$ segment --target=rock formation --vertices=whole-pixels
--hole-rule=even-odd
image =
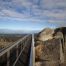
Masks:
[[[47,28],[43,30],[39,33],[38,40],[43,41],[49,40],[53,38],[53,35],[52,35],[54,32],[54,30],[49,28]]]
[[[66,50],[65,49],[64,47],[65,47],[66,41],[65,40],[66,40],[66,37],[65,36],[66,36],[66,32],[63,31],[66,31],[66,28],[65,27],[59,28],[53,30],[53,29],[47,28],[42,31],[38,34],[38,36],[37,36],[37,40],[35,41],[35,60],[36,60],[35,66],[59,66],[60,65],[63,66],[63,64],[65,64],[64,66],[66,66],[66,63],[65,62],[66,53],[65,53]],[[62,64],[62,65],[61,64]]]

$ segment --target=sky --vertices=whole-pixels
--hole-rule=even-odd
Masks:
[[[32,30],[41,30],[46,27],[50,27],[53,28],[62,26],[66,26],[66,0],[0,0],[0,29],[5,29],[20,30],[29,30],[27,31]]]
[[[32,30],[30,31],[34,30],[32,31],[36,30],[34,31],[38,30],[37,31],[41,30],[46,27],[56,28],[55,27],[57,26],[49,23],[43,22],[33,22],[35,21],[31,22],[32,20],[29,19],[28,21],[26,20],[15,20],[15,18],[0,18],[0,22],[1,20],[0,24],[0,28],[3,29],[18,30],[25,30],[29,31]]]

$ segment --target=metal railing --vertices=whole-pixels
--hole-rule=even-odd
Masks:
[[[8,46],[8,47],[1,50],[0,51],[0,57],[1,57],[6,54],[7,56],[7,62],[5,66],[10,66],[10,54],[12,49],[15,48],[16,48],[16,58],[12,65],[13,66],[15,66],[20,56],[24,49],[27,45],[28,41],[32,40],[31,39],[31,35],[27,35],[17,41],[13,44],[10,46]],[[20,48],[20,53],[18,49]],[[20,47],[19,48],[19,46],[20,46]]]
[[[32,43],[31,48],[30,57],[29,66],[35,66],[35,52],[34,41],[34,34],[32,34]]]

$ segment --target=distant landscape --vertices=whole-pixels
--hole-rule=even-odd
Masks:
[[[40,31],[38,30],[17,30],[5,29],[0,29],[0,34],[27,34],[38,33]]]
[[[0,49],[1,49],[10,45],[11,44],[12,44],[16,41],[17,41],[21,38],[27,34],[0,34]]]

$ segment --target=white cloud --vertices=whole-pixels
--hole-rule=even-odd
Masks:
[[[43,14],[45,16],[57,19],[66,19],[66,13],[65,15],[66,12],[62,11],[64,12],[59,12],[55,13],[57,12],[48,11],[44,11]]]
[[[64,23],[66,21],[62,20],[54,20],[56,19],[52,20],[54,19],[49,19],[48,22],[51,23]]]
[[[0,16],[4,16],[9,17],[7,16],[17,18],[21,20],[22,18],[23,20],[27,19],[33,22],[37,22],[35,21],[40,22],[42,21],[45,20],[43,21],[47,20],[47,21],[52,23],[52,22],[56,23],[57,21],[58,23],[62,22],[60,23],[65,22],[66,18],[66,0],[11,0],[10,2],[8,1],[9,2],[5,1],[7,2],[0,1]],[[20,11],[19,9],[20,7]]]
[[[27,18],[28,17],[29,18],[31,16],[27,15],[21,14],[17,12],[9,10],[3,9],[0,13],[1,13],[0,16],[12,17],[19,18]]]
[[[48,20],[49,23],[52,24],[56,25],[58,27],[66,27],[66,21],[65,23],[66,20]]]

